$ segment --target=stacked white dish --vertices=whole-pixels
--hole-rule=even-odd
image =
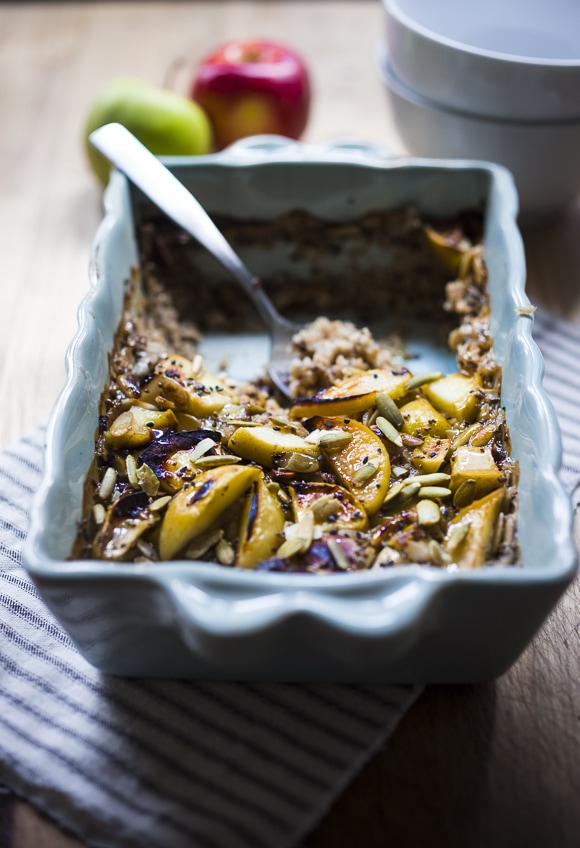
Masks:
[[[408,152],[416,156],[481,159],[499,162],[511,170],[517,184],[522,212],[527,219],[546,217],[568,206],[580,191],[580,3],[567,0],[488,0],[484,3],[469,3],[462,0],[382,0],[386,19],[384,40],[379,51],[379,70],[387,90],[398,131]]]

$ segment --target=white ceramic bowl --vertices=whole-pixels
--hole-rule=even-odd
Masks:
[[[516,120],[580,120],[580,4],[574,0],[489,0],[477,3],[458,0],[382,0],[386,15],[385,30],[386,46],[391,66],[400,81],[418,94],[444,106],[472,113]]]
[[[395,76],[384,55],[379,58],[379,70],[387,91],[395,123],[403,144],[412,156],[444,158],[466,158],[492,161],[504,165],[512,172],[519,193],[521,214],[523,222],[534,223],[549,218],[570,204],[580,191],[580,120],[555,123],[512,121],[486,118],[444,108],[409,89]]]

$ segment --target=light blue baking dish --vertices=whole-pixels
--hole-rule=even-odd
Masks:
[[[516,224],[517,200],[511,176],[501,167],[481,162],[390,159],[383,150],[354,143],[310,147],[273,137],[256,137],[213,156],[166,161],[210,210],[240,217],[270,219],[295,207],[340,220],[378,208],[394,208],[412,204],[425,214],[449,215],[485,204],[485,252],[490,273],[493,331],[498,359],[503,368],[503,401],[521,474],[518,532],[522,555],[522,566],[489,565],[473,573],[457,573],[416,565],[362,573],[324,576],[248,572],[206,563],[178,562],[156,565],[125,565],[68,560],[80,515],[83,483],[93,456],[98,400],[107,378],[108,354],[121,312],[124,282],[137,259],[133,224],[144,199],[116,172],[104,197],[106,214],[96,237],[90,267],[91,289],[79,310],[79,328],[67,354],[68,379],[49,422],[44,479],[35,499],[24,561],[44,600],[86,658],[103,671],[116,674],[221,679],[366,682],[474,682],[497,677],[514,662],[573,578],[576,568],[571,503],[558,477],[562,451],[556,417],[541,385],[543,363],[532,337],[532,318],[520,312],[526,306],[524,253]]]

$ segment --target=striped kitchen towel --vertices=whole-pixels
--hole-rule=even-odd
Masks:
[[[41,474],[43,431],[41,427],[0,456],[0,781],[77,835],[86,845],[105,848],[197,848],[294,846],[312,828],[368,758],[383,743],[420,692],[421,686],[256,685],[174,680],[135,680],[103,676],[84,661],[43,605],[20,563],[20,549],[26,533],[29,502]],[[545,384],[560,418],[564,446],[563,479],[571,491],[580,479],[580,408],[574,399],[580,395],[580,327],[538,313],[534,330],[546,360]]]
[[[545,366],[543,385],[556,410],[561,432],[563,453],[561,475],[561,479],[572,494],[576,504],[580,477],[580,325],[538,310],[535,317],[533,335],[543,354]]]
[[[138,680],[103,676],[82,658],[43,605],[20,563],[20,551],[26,532],[29,503],[41,474],[43,431],[41,427],[0,455],[0,784],[6,785],[94,848],[225,848],[294,846],[313,827],[367,759],[384,742],[419,693],[421,686],[381,686],[245,684],[175,680]]]

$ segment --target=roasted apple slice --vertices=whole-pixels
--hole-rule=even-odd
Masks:
[[[435,408],[445,416],[455,418],[467,422],[473,421],[476,417],[478,405],[478,397],[477,393],[481,388],[481,383],[476,375],[470,376],[458,372],[443,377],[428,384],[423,387],[423,393]]]
[[[227,386],[216,376],[205,372],[202,377],[188,383],[189,400],[186,411],[199,418],[203,418],[221,410],[228,403],[234,402],[238,399],[229,392]]]
[[[133,449],[143,448],[153,440],[156,430],[171,430],[177,427],[177,420],[173,412],[169,409],[161,411],[148,409],[140,406],[132,406],[131,408],[121,413],[112,423],[104,435],[106,443],[112,450]]]
[[[269,490],[265,479],[262,475],[255,482],[246,500],[241,518],[238,551],[236,565],[245,568],[255,568],[259,563],[272,557],[283,540],[281,533],[285,522],[285,515],[279,499],[276,494]]]
[[[345,444],[339,441],[327,446],[320,444],[320,449],[333,471],[346,487],[362,504],[369,515],[374,514],[380,507],[388,491],[390,475],[390,460],[388,452],[382,441],[371,429],[355,419],[343,418],[315,418],[312,422],[314,428],[321,430],[343,431],[351,437]]]
[[[465,445],[457,448],[452,459],[450,487],[455,495],[462,486],[464,490],[470,485],[471,499],[476,499],[499,487],[502,483],[503,477],[502,471],[496,466],[490,447],[474,447],[470,445]]]
[[[315,461],[320,452],[318,446],[307,441],[292,430],[276,426],[261,425],[253,427],[238,427],[228,442],[228,448],[234,453],[246,459],[268,468],[285,464],[285,460],[296,454],[312,461],[310,470],[317,470],[318,465]],[[304,470],[308,470],[309,463],[305,461]]]
[[[173,497],[167,508],[161,525],[159,539],[159,550],[162,561],[171,559],[191,541],[206,530],[219,519],[224,510],[240,498],[261,474],[260,469],[254,466],[230,465],[208,470],[199,474],[190,488],[183,490]]]
[[[407,368],[396,371],[385,369],[373,369],[353,376],[341,381],[334,386],[320,391],[313,398],[298,398],[292,404],[290,411],[291,418],[306,418],[320,415],[353,417],[374,406],[378,393],[383,393],[395,400],[402,398],[406,392],[406,385],[411,375]]]
[[[221,410],[229,402],[236,400],[227,385],[217,376],[205,371],[201,363],[196,366],[189,358],[176,354],[171,354],[158,364],[152,377],[144,383],[141,389],[141,399],[160,406],[167,404],[178,410],[183,410],[199,418],[203,418]]]
[[[139,491],[129,491],[120,496],[110,507],[106,514],[106,518],[93,543],[93,555],[97,558],[116,561],[124,560],[143,534],[154,526],[158,520],[158,516],[149,510],[149,499],[145,492]]]
[[[442,438],[446,435],[450,425],[446,418],[441,415],[425,397],[419,397],[402,406],[400,410],[404,420],[403,431],[409,435],[422,438],[429,436],[438,438]]]
[[[438,472],[448,456],[451,448],[451,440],[432,437],[428,436],[421,445],[414,449],[411,460],[414,467],[418,469],[421,474],[429,474]]]
[[[457,515],[450,523],[443,546],[444,550],[448,555],[453,563],[461,567],[473,569],[482,566],[486,561],[492,552],[492,547],[496,526],[500,513],[502,502],[505,495],[505,488],[503,487],[488,494],[464,508]]]
[[[442,262],[450,272],[457,273],[465,252],[471,248],[471,244],[465,237],[460,228],[455,228],[445,231],[438,231],[429,225],[425,224],[423,228],[426,238],[433,252]]]
[[[140,462],[149,466],[155,474],[165,490],[174,493],[180,490],[186,480],[194,476],[196,471],[194,461],[199,451],[199,447],[214,451],[221,438],[221,434],[213,430],[199,429],[170,432],[155,440],[142,451],[139,456]]]

